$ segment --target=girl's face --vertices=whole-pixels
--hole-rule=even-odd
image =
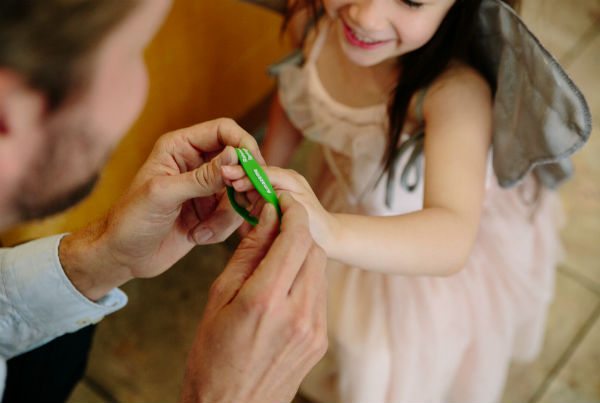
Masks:
[[[335,29],[342,49],[350,61],[358,65],[367,67],[377,65],[422,47],[432,38],[446,15],[456,0],[323,0],[324,7],[329,16],[335,21]]]

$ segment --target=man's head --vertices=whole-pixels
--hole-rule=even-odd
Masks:
[[[147,80],[143,59],[143,50],[161,23],[170,4],[170,0],[1,0],[0,5],[0,229],[23,219],[39,217],[64,209],[87,194],[110,152],[140,112],[146,98]]]

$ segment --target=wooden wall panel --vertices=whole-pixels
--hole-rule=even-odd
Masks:
[[[14,228],[0,237],[4,244],[8,245],[51,234],[74,230],[103,214],[127,187],[136,171],[145,159],[157,137],[168,131],[220,116],[239,117],[266,96],[273,86],[273,81],[265,73],[266,66],[284,55],[289,49],[288,45],[280,39],[279,30],[281,18],[275,14],[237,0],[175,0],[172,10],[164,25],[147,50],[147,62],[151,84],[148,101],[141,116],[119,146],[105,170],[98,186],[92,195],[80,205],[63,214],[47,219]]]

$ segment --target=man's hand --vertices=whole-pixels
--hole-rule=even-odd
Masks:
[[[327,256],[310,238],[307,212],[289,193],[283,193],[280,198],[283,215],[279,236],[276,210],[269,203],[264,207],[258,225],[244,238],[224,271],[212,286],[207,305],[188,362],[182,397],[183,403],[218,403],[233,402],[256,403],[279,403],[291,401],[304,377],[323,355],[327,348],[326,325],[326,280],[324,270]]]
[[[130,188],[105,217],[84,229],[64,238],[59,249],[61,262],[67,275],[73,283],[84,295],[93,300],[99,299],[112,289],[133,278],[152,277],[164,272],[196,245],[220,242],[229,236],[241,223],[241,218],[231,209],[223,190],[222,165],[237,164],[237,156],[232,147],[246,147],[263,163],[256,140],[230,119],[219,119],[169,133],[159,139],[149,157],[136,176]]]

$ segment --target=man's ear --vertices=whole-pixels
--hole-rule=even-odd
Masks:
[[[6,122],[6,118],[4,109],[5,99],[7,95],[8,87],[10,87],[8,74],[7,70],[1,69],[0,67],[0,137],[8,134],[8,127]]]
[[[43,119],[45,108],[45,99],[41,92],[30,87],[27,82],[18,74],[11,70],[0,67],[0,138],[13,135],[31,130],[39,126]]]
[[[0,115],[0,136],[7,134],[7,128],[6,124],[2,115]]]

